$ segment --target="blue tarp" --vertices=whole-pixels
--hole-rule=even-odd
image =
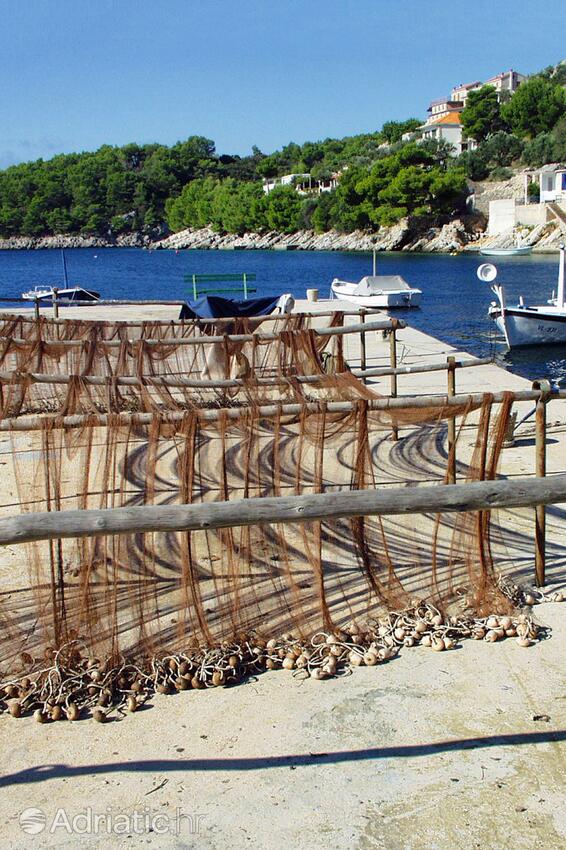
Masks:
[[[267,315],[273,311],[278,303],[279,297],[266,297],[243,300],[231,299],[215,296],[205,296],[195,301],[189,301],[182,306],[179,319],[201,318],[206,319]]]

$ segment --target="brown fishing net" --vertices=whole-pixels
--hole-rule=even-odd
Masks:
[[[7,335],[0,339],[0,415],[4,418],[32,412],[113,412],[124,410],[184,409],[238,402],[250,404],[279,398],[302,400],[308,387],[322,386],[320,378],[327,371],[344,372],[343,343],[341,335],[324,336],[324,327],[337,328],[343,324],[343,314],[339,313],[312,329],[310,318],[302,314],[285,316],[264,323],[267,332],[253,333],[261,323],[257,320],[236,320],[227,327],[225,323],[213,324],[182,323],[183,327],[172,332],[170,324],[146,323],[134,329],[143,336],[128,338],[123,327],[113,333],[108,323],[69,323],[69,339],[61,339],[61,323],[41,319],[34,335],[32,322],[23,326],[27,339]],[[7,330],[22,332],[18,322],[14,321]]]
[[[463,587],[476,613],[497,605],[488,512],[404,518],[359,518],[304,524],[266,525],[208,531],[122,535],[28,544],[29,576],[13,579],[2,603],[2,664],[10,666],[25,652],[40,659],[46,647],[57,647],[79,636],[97,656],[116,658],[121,653],[141,661],[197,642],[212,646],[254,628],[274,634],[289,630],[304,637],[320,628],[366,621],[380,610],[402,608],[413,597],[426,598],[442,609],[455,600]],[[443,408],[395,415],[371,411],[362,399],[348,413],[332,414],[319,405],[319,411],[264,417],[254,407],[220,412],[212,421],[196,410],[178,416],[156,415],[146,424],[109,419],[104,428],[85,420],[79,428],[64,427],[50,417],[39,431],[11,433],[18,486],[17,506],[11,513],[231,500],[392,486],[402,479],[443,482],[446,457],[438,448],[448,411]],[[510,404],[500,407],[490,427],[491,401],[486,396],[470,448],[468,479],[494,476]],[[391,423],[408,430],[399,443],[391,442]],[[404,468],[396,462],[402,448]]]
[[[459,480],[495,478],[513,396],[496,406],[488,394],[477,404],[394,407],[346,370],[342,336],[321,336],[304,316],[278,319],[274,336],[234,342],[232,335],[258,331],[248,323],[232,328],[229,337],[218,324],[206,327],[210,339],[183,346],[178,340],[207,336],[201,323],[150,323],[122,327],[105,323],[32,321],[6,317],[0,353],[1,451],[5,480],[2,514],[202,503],[445,483],[447,479],[446,421],[456,416]],[[12,563],[4,562],[0,576],[0,672],[38,667],[59,648],[77,640],[100,659],[127,659],[147,668],[155,657],[190,647],[215,647],[244,633],[292,634],[303,639],[321,629],[341,629],[348,623],[367,624],[381,612],[403,608],[416,598],[449,612],[456,604],[477,615],[509,609],[509,601],[498,590],[490,512],[344,519],[184,532],[126,534],[40,542],[11,547]],[[342,314],[335,315],[325,325],[342,325]],[[40,378],[61,377],[61,383],[41,382]]]

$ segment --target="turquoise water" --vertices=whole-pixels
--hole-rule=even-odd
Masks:
[[[258,295],[278,295],[286,291],[304,299],[306,288],[319,288],[320,297],[328,297],[330,283],[334,276],[354,281],[371,272],[371,255],[367,253],[335,252],[221,251],[192,250],[179,252],[136,249],[74,249],[65,251],[69,282],[95,289],[108,298],[155,299],[190,298],[190,289],[182,278],[187,273],[255,273]],[[480,356],[495,354],[503,366],[529,379],[548,377],[555,381],[566,377],[566,346],[549,346],[508,353],[487,317],[487,308],[493,297],[488,285],[477,280],[476,270],[482,259],[474,255],[445,256],[420,254],[389,253],[378,255],[378,274],[400,274],[411,284],[424,290],[422,308],[399,312],[413,325],[437,337]],[[60,251],[0,251],[0,297],[16,296],[36,284],[62,284],[63,275]],[[497,259],[498,281],[505,286],[509,302],[522,294],[528,303],[545,303],[556,284],[558,263],[556,255]]]

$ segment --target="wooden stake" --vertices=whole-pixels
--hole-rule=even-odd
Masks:
[[[365,330],[361,329],[360,332],[360,367],[362,371],[366,371],[366,335]],[[365,323],[365,311],[362,310],[360,314],[360,321],[363,326]],[[365,384],[366,380],[364,376],[361,381]]]
[[[389,334],[390,356],[390,366],[394,371],[397,367],[396,329],[396,326],[394,325]],[[397,373],[392,371],[390,379],[390,395],[393,399],[397,397]],[[393,441],[397,441],[399,437],[398,434],[398,429],[396,425],[393,425],[392,436]]]
[[[546,509],[544,504],[540,504],[535,507],[535,585],[542,588],[545,584],[545,572],[546,552],[545,541]],[[535,418],[535,428],[536,476],[543,479],[546,475],[546,402],[545,397],[537,400]]]
[[[447,484],[456,484],[456,422],[455,417],[450,417],[447,422],[447,445],[448,455],[447,478]],[[447,393],[450,398],[456,396],[456,383],[455,379],[456,361],[454,356],[447,357]]]

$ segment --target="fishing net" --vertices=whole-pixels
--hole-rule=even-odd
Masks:
[[[61,332],[61,325],[42,319],[34,338],[25,339],[11,336],[0,338],[0,415],[4,418],[32,412],[72,412],[173,409],[284,399],[304,399],[307,388],[322,389],[324,373],[344,371],[343,341],[341,335],[325,335],[325,330],[340,329],[344,314],[338,313],[316,328],[308,327],[310,320],[303,315],[282,317],[269,321],[267,333],[254,333],[260,323],[250,319],[232,321],[229,334],[225,323],[201,325],[184,323],[183,330],[162,338],[156,337],[156,323],[136,329],[151,334],[134,339],[124,335],[113,336],[107,323],[93,323],[84,338],[75,339],[76,323],[70,324],[71,339],[52,339],[52,334]]]
[[[244,632],[260,630],[274,635],[289,630],[300,636],[354,622],[365,623],[380,610],[397,610],[414,598],[427,599],[444,611],[466,591],[466,604],[477,613],[509,605],[497,591],[488,512],[387,519],[372,517],[280,525],[269,524],[216,530],[107,536],[26,544],[29,574],[19,582],[12,575],[1,609],[2,634],[0,662],[9,669],[25,653],[39,663],[45,651],[79,638],[101,659],[127,656],[143,663],[158,654],[189,645],[215,646]],[[109,416],[102,427],[96,417],[86,417],[73,427],[51,416],[43,419],[39,430],[9,433],[17,483],[16,509],[11,513],[149,505],[187,504],[389,487],[401,483],[445,482],[446,458],[443,450],[445,419],[455,411],[444,408],[373,412],[367,399],[359,399],[348,412],[330,413],[325,403],[305,406],[293,416],[280,411],[267,416],[257,407],[158,414],[146,418]],[[494,478],[512,397],[495,412],[487,395],[466,432],[469,449],[467,479]],[[407,430],[399,444],[391,441],[392,425]],[[460,410],[461,425],[472,411]]]
[[[5,479],[2,515],[128,507],[221,503],[275,497],[436,485],[444,487],[457,450],[459,481],[495,479],[514,395],[495,405],[490,394],[457,405],[418,399],[403,404],[378,394],[348,370],[344,357],[344,336],[323,334],[344,324],[342,312],[321,321],[298,315],[263,323],[102,323],[4,318],[0,346],[0,449]],[[117,664],[129,688],[143,669],[157,687],[156,659],[187,651],[205,653],[255,634],[247,670],[267,662],[257,636],[293,634],[295,640],[306,640],[322,628],[328,634],[366,629],[386,612],[432,604],[439,617],[463,609],[474,616],[511,610],[509,598],[500,591],[496,566],[499,543],[490,511],[385,517],[371,516],[298,523],[262,523],[218,529],[107,535],[42,541],[5,548],[0,577],[0,674],[55,668],[60,681],[78,681],[76,646],[108,669]],[[455,445],[447,451],[447,422],[453,417],[457,424]],[[51,674],[40,673],[41,688],[52,689]],[[196,685],[208,680],[204,660]]]

